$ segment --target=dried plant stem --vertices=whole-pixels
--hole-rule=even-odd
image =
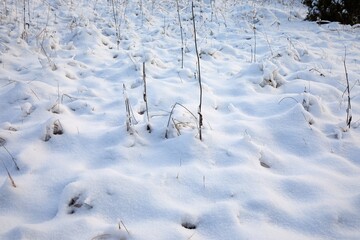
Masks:
[[[256,61],[256,50],[257,46],[256,37],[256,27],[254,24],[253,28],[254,40],[254,49],[253,53],[254,57],[253,58],[255,63]]]
[[[274,57],[274,53],[270,42],[268,38],[268,35],[265,33],[264,32],[265,38],[266,40],[271,53],[271,56]]]
[[[252,24],[253,24],[252,27],[254,38],[254,49],[253,53],[254,57],[253,58],[254,62],[256,62],[257,44],[256,31],[257,30],[256,26],[256,22],[257,14],[255,7],[254,9],[254,13],[252,21],[253,21]]]
[[[178,106],[182,107],[183,108],[194,117],[196,124],[199,124],[198,123],[198,121],[197,117],[186,107],[183,105],[179,103],[175,103],[172,108],[168,119],[167,126],[165,134],[165,138],[168,138],[168,134],[170,122],[172,118],[172,116],[174,112],[175,107]],[[199,128],[199,126],[197,125],[197,128]]]
[[[7,148],[3,145],[1,146],[4,148],[11,158],[15,166],[18,171],[20,170],[19,166],[18,166],[14,157]]]
[[[26,28],[26,16],[25,18],[26,14],[26,0],[24,0],[23,3],[23,23],[24,31]]]
[[[183,29],[181,19],[179,5],[179,0],[176,0],[177,10],[179,24],[181,37],[181,67],[183,70],[184,66],[184,44],[183,33]]]
[[[125,225],[122,220],[120,221],[123,226],[128,234],[129,236],[130,234],[130,233]],[[120,226],[120,225],[119,224],[119,226]]]
[[[199,100],[198,113],[199,117],[198,122],[199,120],[198,127],[199,135],[199,139],[202,140],[202,129],[203,123],[202,106],[202,90],[201,73],[200,60],[198,48],[197,43],[196,27],[195,20],[194,7],[194,3],[192,0],[192,15],[194,34],[194,40],[196,53],[197,59],[198,76],[199,86],[200,96]]]
[[[285,97],[281,99],[278,103],[279,104],[285,99],[291,99],[298,103],[300,103],[293,97]]]
[[[26,0],[24,0],[23,3],[23,26],[25,32],[26,29]]]
[[[318,73],[319,73],[320,76],[325,77],[325,75],[317,69],[315,68],[313,68],[309,70],[310,72],[314,71]]]
[[[8,170],[8,169],[5,164],[3,159],[2,158],[2,162],[5,169],[10,180],[13,187],[16,188],[17,187],[12,177],[11,176],[9,171]]]
[[[47,29],[49,16],[48,16],[46,24],[46,27],[37,35],[37,39],[39,42],[41,49],[43,53],[47,59],[50,66],[53,71],[57,70],[57,66],[56,65],[51,59],[47,53],[44,47],[44,43],[46,36],[47,38],[46,32],[47,34]],[[40,43],[40,39],[41,37],[41,41]]]
[[[349,81],[347,69],[346,62],[346,47],[345,50],[345,55],[343,63],[344,67],[345,74],[347,87],[346,89],[347,91],[347,101],[348,105],[346,110],[347,114],[346,120],[346,124],[349,130],[350,128],[352,119],[351,106],[350,86]]]
[[[30,20],[31,22],[30,13],[30,0],[27,0],[27,8],[28,12],[27,10],[28,16],[28,21],[29,21],[28,25],[30,26]]]
[[[131,113],[129,101],[126,91],[126,88],[124,83],[123,86],[123,93],[125,105],[126,113],[126,124],[127,130],[131,135],[132,133],[131,126],[132,124]]]
[[[148,107],[147,94],[146,81],[146,77],[145,62],[143,62],[143,80],[144,84],[143,99],[145,103],[146,110],[147,122],[147,129],[150,134],[151,132],[150,120],[149,116]]]
[[[113,0],[111,1],[112,5],[113,17],[115,26],[116,36],[117,45],[117,49],[119,49],[120,39],[120,33],[118,23],[118,15],[117,6],[115,6],[115,1]]]

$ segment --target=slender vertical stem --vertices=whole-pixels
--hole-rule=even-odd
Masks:
[[[148,110],[147,94],[146,81],[146,77],[145,62],[143,62],[143,80],[144,84],[143,99],[145,103],[147,119],[147,129],[149,132],[150,133],[151,131],[149,115]]]
[[[131,119],[130,106],[128,97],[126,93],[126,88],[124,83],[123,85],[123,92],[125,105],[126,113],[126,123],[127,131],[131,133],[129,134],[133,133],[131,131],[131,124],[132,126]]]
[[[346,80],[347,85],[347,89],[346,87],[348,98],[347,97],[348,105],[346,112],[347,112],[347,114],[346,123],[349,129],[351,125],[352,116],[351,111],[351,104],[350,87],[348,75],[346,63],[346,47],[345,49],[345,55],[343,63],[344,67]]]
[[[198,109],[199,121],[198,127],[199,129],[199,137],[201,141],[202,139],[202,134],[203,118],[201,110],[202,108],[202,90],[201,73],[200,60],[197,43],[196,26],[195,22],[194,5],[193,0],[192,3],[192,16],[194,32],[194,40],[197,59],[198,76],[199,86],[200,96]]]
[[[117,6],[115,6],[115,4],[114,0],[111,1],[112,5],[113,15],[115,27],[116,33],[117,48],[119,48],[120,40],[120,36],[119,29],[118,25]]]
[[[142,0],[140,0],[140,4],[141,18],[141,26],[143,26],[144,19],[143,4]]]
[[[26,0],[24,0],[23,3],[23,26],[25,32],[26,30]]]
[[[180,28],[181,40],[181,67],[183,70],[184,66],[184,46],[183,33],[183,29],[181,19],[179,6],[179,2],[178,1],[180,0],[176,0],[177,7],[178,19]]]
[[[254,41],[254,62],[256,62],[256,55],[257,45],[256,32],[257,28],[256,27],[256,17],[257,13],[255,9],[254,8],[253,23],[252,22],[253,26],[251,27],[253,27]]]
[[[30,18],[31,20],[30,15],[30,0],[27,0],[28,6],[27,5],[28,11],[28,19],[29,23],[27,24],[30,24]],[[29,25],[28,27],[30,27]]]
[[[4,3],[4,8],[5,16],[7,17],[8,16],[7,5],[7,0],[5,0]]]
[[[253,28],[254,38],[254,54],[253,52],[254,56],[254,62],[256,62],[256,47],[257,49],[256,43],[257,45],[256,40],[256,27],[254,24]]]

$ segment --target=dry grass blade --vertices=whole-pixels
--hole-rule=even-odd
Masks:
[[[104,240],[109,239],[113,236],[110,234],[103,234],[96,236],[91,239],[92,240]]]
[[[174,121],[176,120],[172,118],[172,121],[174,126],[177,131],[178,136],[182,135],[181,134],[180,129],[178,125],[179,124]]]
[[[126,93],[126,88],[124,83],[123,85],[123,92],[125,105],[126,111],[126,123],[127,131],[131,133],[131,124],[132,126],[131,119],[130,108],[129,101],[128,97]]]
[[[8,154],[11,158],[17,170],[19,171],[20,169],[16,162],[16,159],[14,157],[6,147],[5,148],[6,141],[5,139],[0,137],[0,146],[3,147]]]
[[[133,134],[132,123],[137,124],[137,121],[133,113],[128,96],[127,95],[125,84],[123,84],[123,95],[125,104],[126,114],[126,123],[127,131],[131,134]]]
[[[172,116],[177,105],[178,106],[179,106],[186,110],[189,114],[190,113],[195,120],[196,124],[198,124],[198,120],[196,116],[186,107],[183,105],[179,103],[175,103],[172,108],[168,119],[167,126],[165,134],[165,138],[167,139],[168,137],[170,121],[173,119]],[[197,125],[197,128],[199,128],[199,125]]]
[[[122,220],[120,221],[123,226],[128,234],[130,235],[130,233],[125,225]]]
[[[291,97],[285,97],[281,99],[278,103],[279,104],[285,99],[291,99],[298,103],[299,103],[295,98]]]
[[[0,146],[4,146],[6,142],[6,140],[4,138],[0,137]]]
[[[13,187],[16,188],[17,187],[8,169],[5,164],[3,159],[2,158],[2,162],[5,169],[10,180]]]

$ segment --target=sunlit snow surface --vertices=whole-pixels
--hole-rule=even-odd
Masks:
[[[297,1],[217,1],[196,2],[194,8],[200,57],[203,97],[202,113],[205,119],[200,142],[197,127],[199,90],[190,1],[179,0],[179,5],[184,41],[184,68],[181,68],[181,36],[176,1],[113,1],[94,1],[33,0],[26,4],[25,19],[29,24],[25,33],[23,27],[23,1],[2,1],[0,10],[0,159],[0,239],[75,239],[167,240],[318,239],[360,239],[360,27],[332,23],[324,25],[303,21],[307,9]],[[352,121],[350,130],[346,126],[347,98],[344,59],[351,90]],[[147,122],[143,97],[143,62],[145,62],[147,96],[151,133],[146,130]],[[126,128],[126,95],[131,109],[131,135]],[[182,104],[176,106],[169,122],[169,115],[174,103]],[[13,178],[16,188],[12,186],[6,167]],[[18,164],[20,171],[16,170],[13,160]],[[118,27],[114,23],[114,11]]]

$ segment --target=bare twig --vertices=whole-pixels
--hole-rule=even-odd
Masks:
[[[124,227],[127,233],[130,235],[130,233],[125,225],[122,220],[120,221],[121,223]]]
[[[192,0],[192,15],[194,34],[194,40],[197,59],[198,76],[199,86],[200,96],[198,110],[199,119],[198,120],[199,122],[198,127],[199,135],[199,139],[202,140],[202,133],[203,119],[202,110],[201,112],[202,106],[202,90],[201,73],[200,60],[198,48],[197,43],[196,27],[195,20],[194,7],[194,3]]]

